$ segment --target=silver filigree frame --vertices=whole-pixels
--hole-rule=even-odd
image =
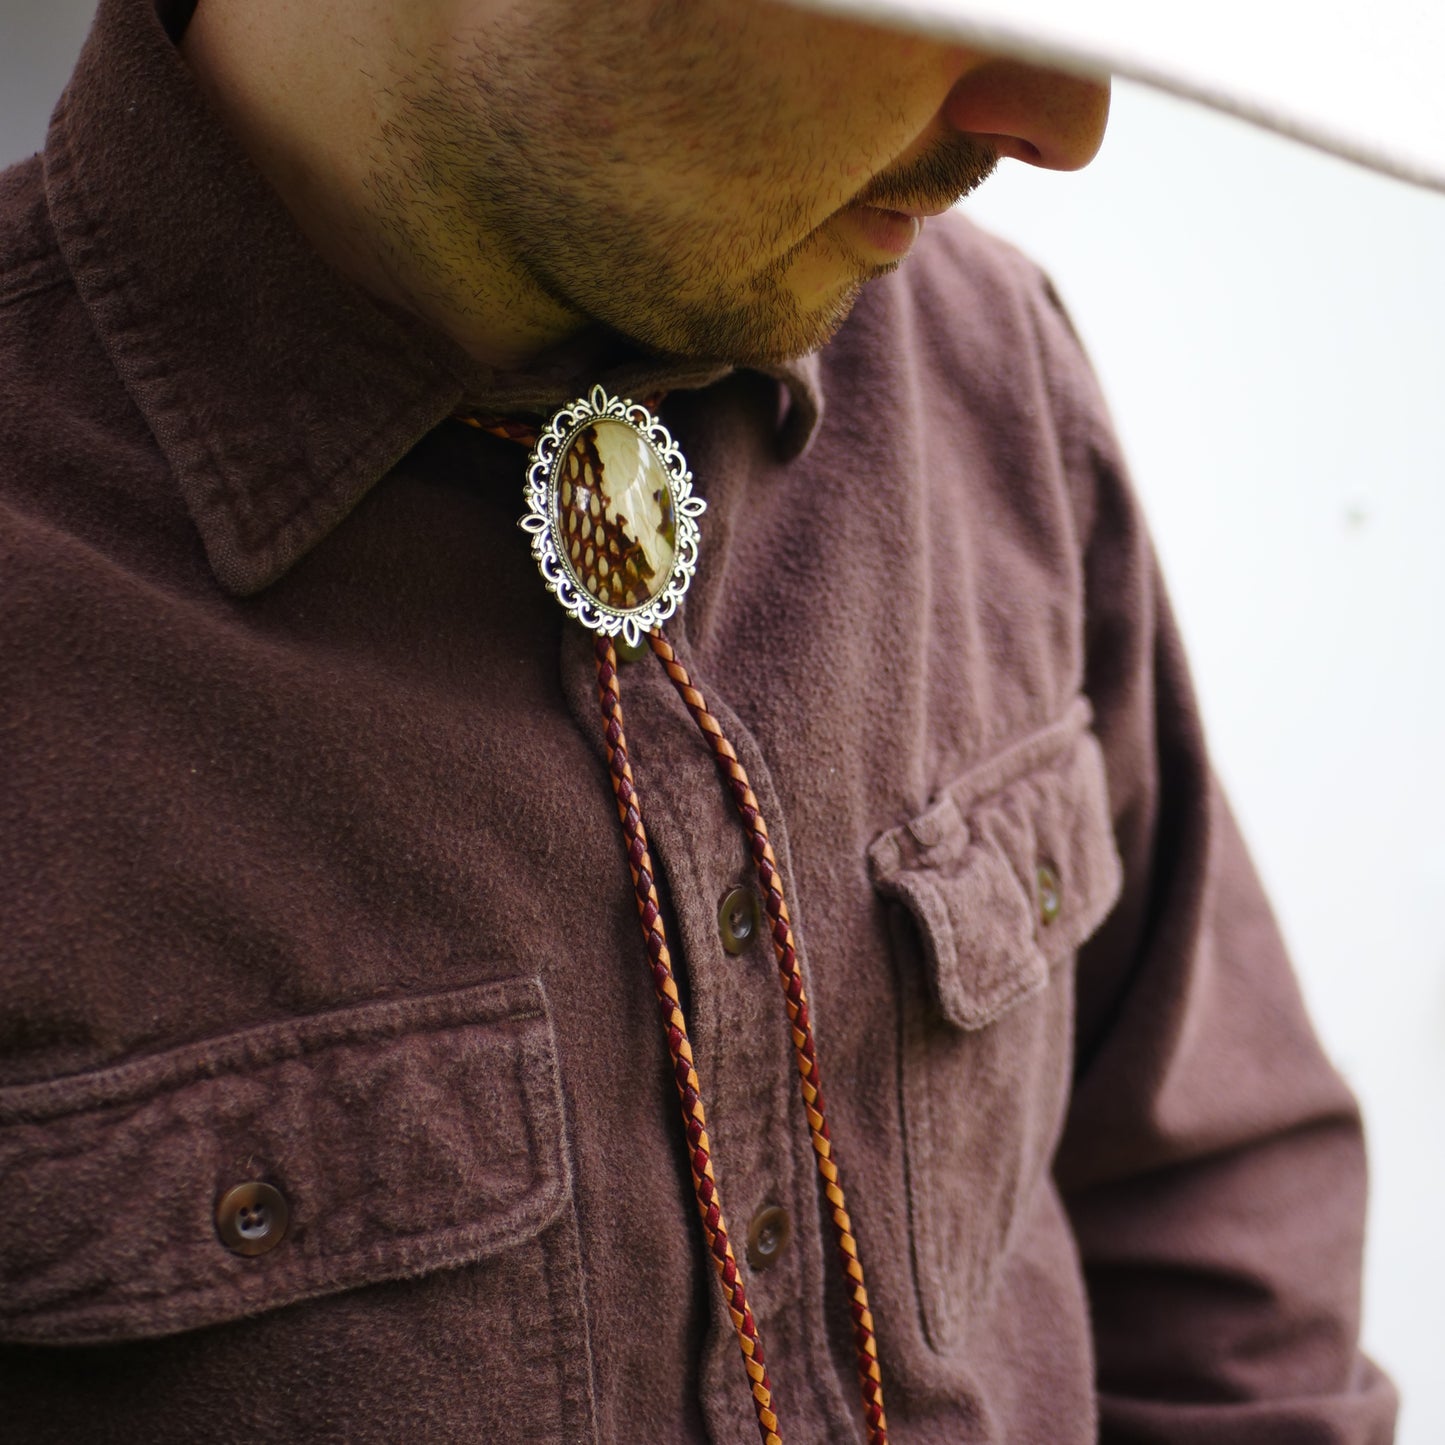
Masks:
[[[579,398],[557,412],[539,436],[529,458],[526,485],[527,512],[518,524],[532,536],[532,551],[547,589],[555,594],[568,615],[600,635],[623,638],[632,647],[674,614],[696,571],[699,546],[698,516],[705,510],[706,500],[693,494],[692,475],[681,452],[665,427],[645,405],[611,396],[598,384],[586,398]],[[556,469],[579,431],[602,419],[624,423],[640,435],[662,466],[672,495],[676,534],[675,561],[665,586],[642,607],[624,610],[607,606],[588,593],[558,542]]]

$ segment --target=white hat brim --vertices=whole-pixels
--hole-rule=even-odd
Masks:
[[[1212,0],[1188,5],[1162,0],[789,0],[794,4],[844,15],[880,26],[926,34],[1079,73],[1128,77],[1179,94],[1408,181],[1445,191],[1445,0],[1353,0]]]

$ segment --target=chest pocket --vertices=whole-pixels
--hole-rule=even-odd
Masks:
[[[577,1227],[552,1025],[540,981],[514,978],[439,994],[383,1001],[263,1026],[87,1074],[0,1090],[0,1176],[5,1182],[7,1224],[0,1232],[0,1342],[32,1348],[0,1352],[0,1390],[36,1441],[92,1438],[96,1419],[109,1419],[112,1439],[234,1439],[238,1421],[279,1439],[509,1438],[525,1420],[529,1439],[572,1443],[597,1438]],[[186,1409],[160,1412],[144,1380],[189,1380]]]
[[[891,922],[902,993],[901,1083],[914,1274],[924,1331],[933,1350],[947,1352],[966,1339],[971,1323],[986,1312],[994,1282],[1048,1174],[1067,1104],[1072,1060],[1074,953],[1105,918],[1120,890],[1121,870],[1112,836],[1101,749],[1088,728],[1090,713],[1082,700],[1059,722],[1021,742],[952,783],[926,812],[876,838],[868,856],[875,888],[895,905]]]

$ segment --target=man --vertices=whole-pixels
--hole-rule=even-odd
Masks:
[[[6,1178],[0,1400],[23,1440],[748,1439],[882,1439],[915,1440],[1388,1440],[1392,1391],[1355,1349],[1362,1164],[1355,1109],[1313,1042],[1265,905],[1206,762],[1178,645],[1096,390],[1051,292],[1029,264],[942,211],[1001,159],[1081,166],[1102,138],[1106,90],[1020,61],[765,4],[173,4],[107,0],[40,159],[6,176],[2,249],[8,757],[0,1159]],[[518,529],[529,457],[513,441],[593,391],[653,401],[707,505],[693,585],[663,630],[747,771],[778,863],[760,894],[750,838],[666,669],[647,656],[620,669],[633,771],[661,890],[643,943],[608,778],[619,748],[598,707],[594,641],[555,604]],[[846,1285],[838,1272],[775,964],[776,890],[791,910],[877,1342],[877,1392],[859,1405]],[[708,1115],[712,1169],[755,1328],[739,1358],[733,1288],[712,1285],[715,1228],[693,1204],[698,1138],[685,1142],[647,961],[664,927]]]

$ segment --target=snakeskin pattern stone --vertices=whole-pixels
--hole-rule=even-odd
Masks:
[[[667,586],[676,554],[676,530],[673,497],[667,474],[650,446],[631,426],[604,418],[581,429],[570,441],[556,473],[556,506],[559,546],[581,588],[600,604],[621,612],[642,607]]]

